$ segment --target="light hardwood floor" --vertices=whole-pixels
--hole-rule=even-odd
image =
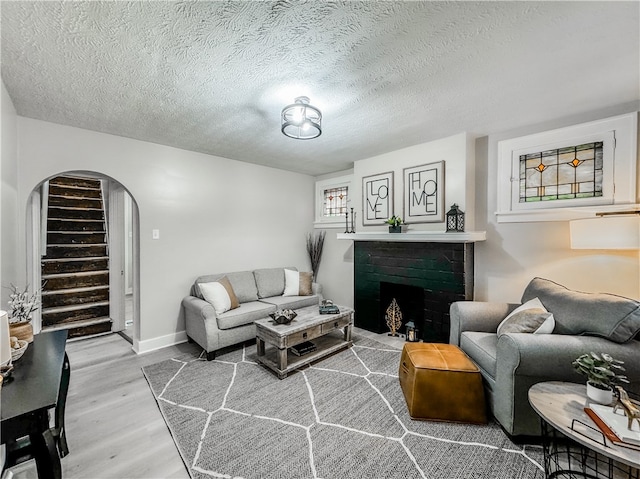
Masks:
[[[130,343],[116,333],[104,336],[67,342],[67,350],[71,365],[71,376],[66,413],[67,436],[70,454],[61,460],[64,479],[130,479],[189,478],[188,474],[141,370],[145,366],[188,352],[200,353],[198,345],[185,343],[138,356],[132,351]],[[14,479],[36,479],[35,463],[30,461],[13,469]],[[354,328],[354,333],[364,335],[396,347],[402,347],[403,340]]]

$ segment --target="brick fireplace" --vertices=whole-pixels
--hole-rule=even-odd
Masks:
[[[426,342],[448,342],[450,325],[449,310],[451,302],[473,299],[473,286],[474,242],[413,242],[359,241],[354,242],[354,289],[355,325],[377,333],[388,332],[385,320],[385,312],[391,300],[395,297],[403,314],[403,334],[405,322],[412,320],[419,329],[419,336]]]

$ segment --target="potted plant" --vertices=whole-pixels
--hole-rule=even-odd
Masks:
[[[603,404],[610,404],[613,399],[613,386],[618,383],[628,383],[627,377],[618,373],[625,371],[622,366],[623,362],[612,358],[609,354],[592,352],[582,355],[575,359],[572,364],[577,371],[587,377],[587,396],[594,401]]]
[[[40,304],[38,297],[37,292],[29,294],[28,289],[28,284],[23,290],[19,290],[14,284],[10,284],[11,293],[9,296],[9,325],[10,335],[22,340],[26,340],[29,343],[33,341],[33,329],[31,323],[32,313],[39,308]]]
[[[401,218],[394,215],[393,216],[385,221],[385,223],[389,224],[389,232],[392,233],[401,233],[402,231],[402,226],[403,222],[402,218]]]

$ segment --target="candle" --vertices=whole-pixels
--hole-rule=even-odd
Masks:
[[[0,366],[8,365],[11,361],[11,353],[10,338],[9,329],[8,314],[4,311],[0,311]]]

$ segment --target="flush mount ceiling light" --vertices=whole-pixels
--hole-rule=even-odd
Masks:
[[[308,97],[302,96],[296,98],[294,103],[287,106],[282,110],[281,119],[281,130],[283,134],[291,138],[304,140],[316,138],[321,135],[322,131],[321,126],[322,115],[319,109],[310,105]]]

